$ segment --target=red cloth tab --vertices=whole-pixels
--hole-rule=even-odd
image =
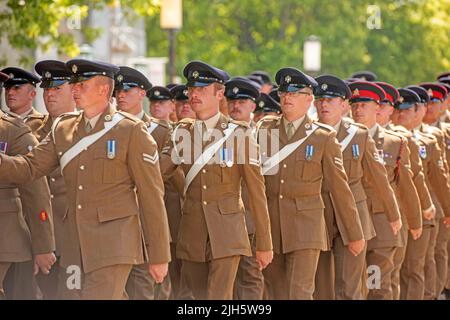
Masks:
[[[357,95],[353,95],[352,98],[370,98],[375,100],[378,101],[380,100],[380,96],[374,92],[372,91],[367,90],[363,90],[359,89],[359,94]]]
[[[48,215],[46,211],[42,211],[39,216],[41,221],[45,222],[46,220],[47,222],[48,216]]]

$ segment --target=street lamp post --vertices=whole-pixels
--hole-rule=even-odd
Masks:
[[[303,50],[303,64],[305,72],[309,72],[313,74],[317,74],[321,69],[321,44],[320,40],[317,36],[311,35],[305,40]]]
[[[176,38],[176,33],[182,26],[182,0],[162,0],[161,4],[160,27],[168,31],[169,39],[169,82],[175,82],[176,74],[175,58]]]

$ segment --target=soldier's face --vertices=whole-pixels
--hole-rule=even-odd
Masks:
[[[320,122],[333,126],[337,124],[342,117],[342,115],[344,108],[344,99],[337,97],[335,98],[323,98],[315,100],[314,102]]]
[[[180,120],[186,118],[191,118],[195,119],[196,117],[195,113],[192,109],[190,105],[188,100],[184,100],[186,101],[176,101],[175,103],[175,107],[177,118]]]
[[[415,127],[416,117],[417,119],[415,106],[410,108],[401,110],[398,110],[398,115],[397,122],[398,124],[403,126],[408,129],[411,129]]]
[[[120,110],[134,114],[135,109],[139,109],[137,113],[139,113],[141,108],[142,102],[146,95],[145,89],[137,88],[133,88],[126,90],[123,89],[116,90],[116,98],[117,104]]]
[[[232,100],[227,100],[229,114],[232,119],[239,121],[244,121],[249,122],[251,119],[251,114],[254,110],[256,106],[254,102],[252,100],[248,99],[236,99]]]
[[[150,104],[150,112],[152,116],[158,119],[164,120],[168,120],[169,119],[169,115],[174,111],[174,105],[172,101],[170,100],[152,100]]]
[[[369,102],[359,102],[351,104],[352,114],[352,116],[355,121],[355,122],[363,124],[371,128],[376,122],[376,117],[378,105],[376,102],[372,101],[367,101]]]
[[[290,92],[288,93],[284,92],[280,92],[280,96],[281,108],[283,114],[290,118],[295,119],[300,117],[304,115],[307,111],[311,104],[313,100],[312,92],[308,89],[303,89],[296,92]]]
[[[268,84],[263,84],[261,87],[260,92],[268,94],[270,93],[273,87],[272,85]]]
[[[104,102],[106,96],[104,93],[105,89],[105,85],[97,82],[97,76],[92,78],[81,82],[73,83],[72,88],[73,97],[75,101],[77,107],[84,109],[88,108],[91,106],[100,104]]]
[[[28,84],[22,84],[20,85],[14,85],[5,89],[5,95],[6,103],[9,109],[13,112],[20,110],[26,107],[31,107],[32,102],[36,95],[35,89],[32,85]]]
[[[378,108],[376,118],[377,116],[377,123],[381,124],[383,125],[388,123],[392,114],[394,110],[393,106],[391,104],[387,103],[381,103]]]
[[[428,103],[427,107],[427,111],[424,118],[424,121],[428,123],[434,122],[439,118],[440,114],[440,110],[442,103],[438,101],[436,102],[432,102]]]
[[[50,116],[54,118],[66,112],[70,112],[74,110],[75,103],[73,99],[71,84],[65,83],[59,86],[51,88],[45,88],[44,90],[43,97],[46,108],[50,115]]]
[[[223,98],[224,90],[215,88],[214,84],[202,87],[188,87],[188,92],[189,102],[192,108],[195,113],[199,113],[207,110],[213,107],[219,106],[220,102]]]

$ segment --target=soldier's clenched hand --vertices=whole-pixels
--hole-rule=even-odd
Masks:
[[[257,260],[259,265],[259,269],[262,270],[266,268],[272,261],[273,257],[273,251],[271,250],[269,251],[256,251],[256,260]]]
[[[365,240],[363,239],[359,240],[349,242],[348,246],[348,250],[355,256],[359,255],[363,250],[365,245]]]
[[[413,240],[415,240],[419,239],[422,234],[422,230],[424,229],[420,228],[417,228],[419,229],[410,229],[410,232],[413,238]]]
[[[56,257],[55,257],[54,253],[48,253],[44,254],[38,254],[35,256],[34,269],[34,275],[35,275],[39,274],[38,273],[40,269],[43,274],[49,274],[52,266],[56,261]]]
[[[398,235],[397,234],[401,228],[402,226],[402,224],[401,219],[399,219],[393,222],[390,222],[390,225],[394,234],[394,235]]]
[[[152,276],[156,283],[162,283],[168,272],[168,263],[164,263],[162,264],[149,264],[149,272],[151,276]]]

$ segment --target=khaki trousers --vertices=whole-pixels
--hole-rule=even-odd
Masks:
[[[11,263],[7,262],[0,262],[0,300],[2,300],[6,298],[5,293],[3,287],[3,282],[8,271],[11,265]]]
[[[317,269],[315,277],[315,290],[313,296],[314,300],[335,300],[335,277],[334,250],[328,251],[321,251],[319,257]]]
[[[274,254],[274,258],[271,264],[263,271],[265,282],[265,290],[268,290],[268,298],[279,300],[312,300],[315,289],[315,278],[320,252],[318,249],[305,249],[303,250],[298,250],[284,254]]]
[[[394,269],[394,256],[396,248],[394,247],[387,248],[374,248],[367,251],[366,258],[367,268],[374,268],[381,272],[375,276],[379,277],[376,282],[380,286],[369,287],[367,299],[370,300],[392,300],[392,290],[391,281],[392,273]]]
[[[447,249],[450,237],[450,228],[447,228],[445,224],[443,223],[444,219],[439,219],[438,227],[438,231],[435,249],[436,277],[436,298],[443,292],[447,281],[448,273],[448,254]]]
[[[171,290],[171,286],[170,275],[166,276],[161,284],[157,284],[152,277],[149,272],[149,267],[148,263],[138,265],[134,265],[132,268],[126,284],[126,291],[130,300],[168,300],[170,297]]]
[[[435,253],[435,249],[438,233],[438,221],[436,221],[436,225],[431,229],[430,238],[426,254],[425,266],[424,271],[425,269],[425,285],[424,300],[433,300],[437,298],[436,289],[436,268]]]
[[[264,278],[262,273],[259,269],[259,265],[255,257],[256,251],[256,243],[254,235],[249,235],[249,238],[252,249],[252,257],[242,256],[240,260],[234,285],[234,295],[233,299],[238,300],[260,300],[263,298],[264,284]]]
[[[400,300],[400,273],[401,267],[404,261],[406,252],[409,231],[405,226],[399,230],[401,239],[402,237],[403,247],[396,247],[394,255],[394,268],[392,274],[391,281],[393,300]]]
[[[231,300],[233,297],[233,288],[236,277],[240,256],[232,256],[218,259],[214,259],[208,262],[194,262],[186,260],[182,261],[181,275],[182,279],[182,284],[187,287],[180,290],[183,292],[190,292],[193,298],[199,300]],[[184,293],[182,298],[186,298]]]

